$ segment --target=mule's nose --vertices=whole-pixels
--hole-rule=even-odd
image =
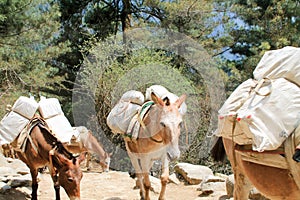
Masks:
[[[80,197],[70,197],[70,200],[80,200]]]
[[[169,152],[167,152],[167,154],[169,161],[172,161],[170,162],[177,160],[180,156],[180,154],[172,154]]]

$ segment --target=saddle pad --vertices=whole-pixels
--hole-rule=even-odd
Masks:
[[[125,136],[130,138],[133,139],[137,139],[138,137],[139,130],[142,124],[143,127],[143,123],[142,121],[145,116],[150,109],[151,107],[154,103],[153,101],[149,101],[145,103],[144,103],[140,109],[138,113],[138,114],[135,115],[130,122],[129,126],[125,135]]]
[[[14,149],[14,150],[18,151],[23,152],[25,151],[26,143],[29,140],[31,142],[30,134],[33,128],[39,124],[40,123],[45,124],[45,123],[42,119],[38,118],[33,118],[27,125],[20,133],[11,144]],[[36,148],[35,145],[32,144],[33,148],[37,149]]]

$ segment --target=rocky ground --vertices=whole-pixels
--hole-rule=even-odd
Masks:
[[[175,168],[176,173],[171,176],[170,182],[167,186],[167,190],[166,195],[167,199],[176,200],[223,200],[230,199],[227,194],[226,187],[226,181],[228,183],[229,177],[221,174],[214,174],[209,167],[193,165],[186,163],[180,163]],[[112,171],[102,173],[98,164],[94,162],[91,166],[91,170],[88,171],[83,168],[84,174],[81,183],[81,200],[139,200],[139,190],[133,189],[135,185],[135,180],[130,177],[128,172]],[[30,199],[31,190],[30,183],[31,179],[28,168],[20,161],[16,159],[10,159],[4,158],[0,153],[0,200],[26,200]],[[54,200],[54,191],[52,181],[50,175],[46,172],[39,175],[40,182],[39,183],[38,198],[41,200]],[[154,177],[151,177],[152,186],[154,190],[151,193],[151,199],[158,199],[158,193],[160,189],[160,180]],[[61,189],[61,194],[62,200],[69,199],[63,189]],[[180,180],[176,178],[180,176]],[[230,190],[227,189],[231,194]]]

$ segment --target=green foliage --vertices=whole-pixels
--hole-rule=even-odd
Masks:
[[[62,43],[55,45],[52,44],[58,34],[58,30],[60,25],[58,21],[60,14],[58,10],[58,6],[54,3],[51,4],[44,0],[37,1],[21,0],[14,0],[10,1],[0,1],[0,57],[0,96],[2,103],[0,107],[0,116],[3,116],[6,104],[12,104],[18,96],[23,95],[28,96],[29,92],[37,96],[39,92],[52,93],[59,95],[58,90],[60,82],[64,79],[63,75],[58,75],[58,69],[51,67],[50,63],[56,56],[68,50],[66,44]]]
[[[232,53],[242,56],[242,63],[240,60],[235,62],[236,68],[244,72],[248,77],[252,77],[252,72],[265,51],[281,48],[288,45],[298,47],[300,44],[300,20],[299,16],[300,10],[299,6],[299,1],[283,0],[267,1],[249,0],[251,1],[238,0],[234,1],[227,1],[228,11],[227,9],[228,16],[232,16],[228,19],[231,24],[233,19],[238,25],[229,27],[227,30],[231,37],[234,43],[230,45]],[[224,4],[223,0],[220,4]]]

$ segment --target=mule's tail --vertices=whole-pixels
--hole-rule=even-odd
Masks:
[[[222,161],[222,163],[225,159],[226,154],[224,146],[222,139],[222,137],[215,137],[213,143],[210,153],[212,158],[216,161]]]

